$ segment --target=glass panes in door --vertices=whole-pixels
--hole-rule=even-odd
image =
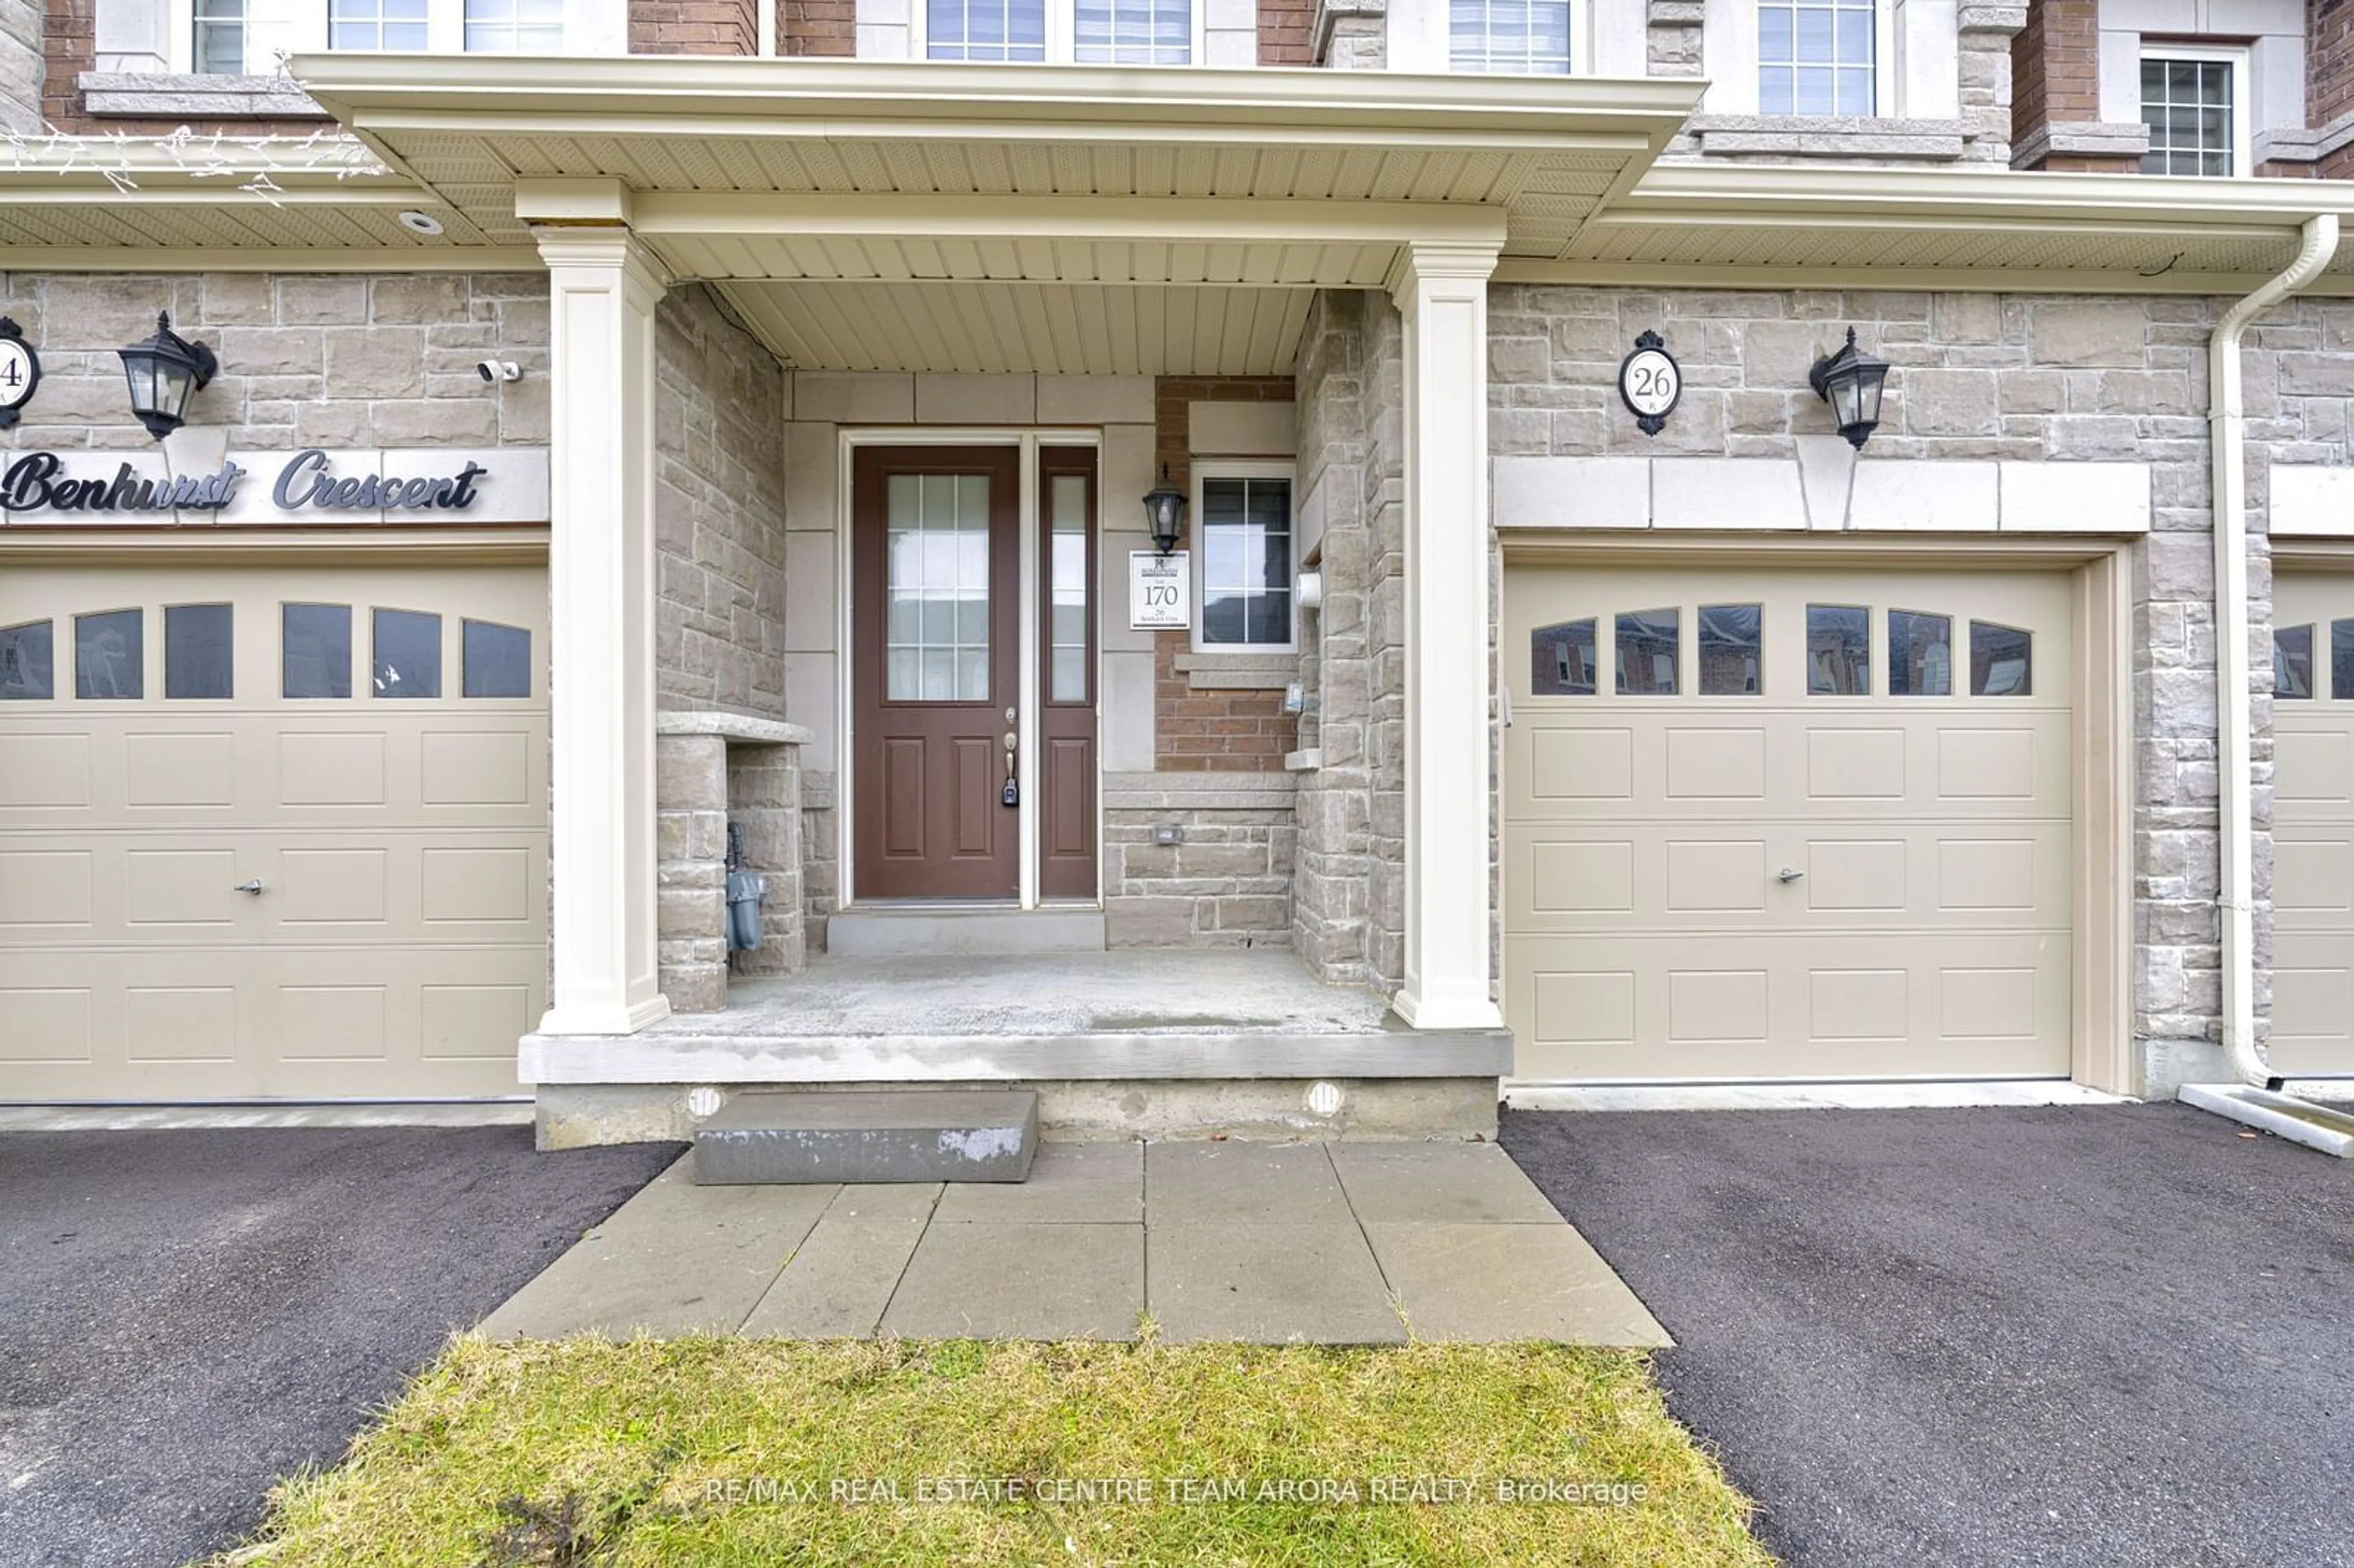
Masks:
[[[1807,652],[1809,693],[1817,694],[1871,694],[1869,609],[1860,607],[1810,604],[1807,608]]]
[[[885,696],[888,701],[981,702],[991,700],[991,551],[989,477],[984,474],[896,473],[889,477],[886,503],[885,607]]]
[[[1088,695],[1087,665],[1087,479],[1084,474],[1060,473],[1051,476],[1049,494],[1051,603],[1050,637],[1051,673],[1050,695],[1053,701],[1085,701]]]

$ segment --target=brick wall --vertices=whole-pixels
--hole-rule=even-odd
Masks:
[[[1174,662],[1193,648],[1190,631],[1163,631],[1155,637],[1156,768],[1188,771],[1280,771],[1285,755],[1296,747],[1297,722],[1284,712],[1280,690],[1194,690]],[[1155,387],[1155,460],[1173,485],[1191,493],[1190,405],[1195,402],[1291,401],[1295,384],[1288,377],[1158,377]]]
[[[151,334],[157,310],[169,309],[176,331],[214,347],[222,369],[191,401],[190,425],[228,429],[232,444],[245,450],[436,446],[546,445],[549,439],[546,274],[278,275],[239,272],[116,275],[0,273],[0,312],[15,318],[43,354],[44,382],[18,427],[0,432],[0,448],[152,450],[156,443],[130,415],[117,348]],[[518,382],[485,386],[473,367],[480,359],[513,359],[525,371]]]
[[[1258,37],[1258,64],[1262,66],[1314,66],[1313,26],[1317,8],[1316,0],[1259,0],[1257,13]]]
[[[763,0],[629,0],[629,49],[631,54],[750,56],[758,53],[758,5]]]
[[[856,54],[856,0],[775,0],[779,7],[779,52],[790,57],[818,58],[851,58]]]
[[[783,671],[785,642],[785,374],[767,350],[727,317],[708,288],[692,284],[666,294],[657,312],[656,676],[658,701],[664,706],[724,709],[777,720],[786,717]]]
[[[2354,111],[2354,0],[2308,0],[2306,14],[2306,123],[2317,130]],[[2323,178],[2354,178],[2354,144],[2324,154],[2314,172]]]
[[[2029,0],[2025,25],[2010,40],[2011,90],[2011,142],[2014,146],[2031,145],[2052,126],[2100,123],[2097,0]],[[2139,165],[2134,158],[2094,156],[2062,152],[2039,154],[2029,166],[2053,171],[2091,172],[2132,172]]]

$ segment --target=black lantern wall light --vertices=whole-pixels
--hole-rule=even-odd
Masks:
[[[1161,483],[1141,499],[1147,516],[1148,530],[1158,553],[1164,557],[1171,554],[1181,537],[1188,500],[1184,493],[1169,483],[1167,469],[1163,464],[1161,472]]]
[[[1854,327],[1849,327],[1844,346],[1835,354],[1818,360],[1809,372],[1810,385],[1831,406],[1840,434],[1859,450],[1864,446],[1879,421],[1884,381],[1890,368],[1889,362],[1860,351]]]
[[[219,367],[211,348],[182,338],[171,329],[168,313],[159,313],[157,331],[143,342],[117,350],[125,368],[132,410],[150,434],[160,440],[182,426],[189,397],[211,380]]]

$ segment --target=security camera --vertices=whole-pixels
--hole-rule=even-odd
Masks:
[[[476,364],[477,373],[485,383],[514,382],[521,380],[522,369],[518,364],[509,361],[486,360]]]

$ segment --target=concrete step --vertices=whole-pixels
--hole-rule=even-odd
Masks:
[[[881,907],[843,910],[831,916],[827,924],[827,951],[843,957],[921,957],[963,955],[1025,955],[1105,951],[1106,917],[1099,909],[945,909],[935,906],[906,908]]]
[[[1027,1090],[910,1090],[894,1091],[741,1093],[695,1129],[695,1180],[699,1184],[765,1184],[933,1182],[1017,1182],[1025,1180],[1038,1142],[1037,1095]]]

